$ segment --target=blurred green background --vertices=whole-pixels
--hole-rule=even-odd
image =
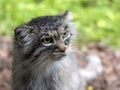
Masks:
[[[28,21],[32,18],[45,15],[54,15],[58,13],[63,12],[66,10],[70,10],[72,13],[74,18],[75,24],[76,22],[78,33],[79,31],[78,36],[75,42],[76,43],[79,45],[85,45],[90,42],[100,42],[104,44],[108,45],[114,48],[119,48],[120,46],[120,4],[120,0],[19,0],[0,0],[0,35],[5,34],[12,36],[13,36],[13,32],[14,28],[20,24],[24,23]]]

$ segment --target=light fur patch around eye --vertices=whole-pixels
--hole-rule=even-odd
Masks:
[[[50,44],[41,43],[45,46],[50,46],[54,43],[48,43]]]
[[[68,33],[67,37],[64,38],[64,40],[68,39],[71,35],[69,32]]]

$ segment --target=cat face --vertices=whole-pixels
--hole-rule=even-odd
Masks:
[[[44,55],[52,57],[57,57],[55,58],[61,57],[66,55],[66,53],[65,53],[69,46],[75,28],[74,27],[70,13],[70,12],[67,11],[63,14],[62,14],[54,16],[49,16],[39,17],[32,20],[26,24],[19,27],[15,29],[15,42],[23,52],[24,54],[31,55],[39,56],[43,54]]]
[[[51,50],[52,54],[52,58],[54,56],[60,57],[61,56],[65,56],[66,53],[65,53],[69,46],[72,34],[71,33],[69,30],[66,30],[62,27],[58,27],[60,28],[53,30],[54,29],[50,30],[47,30],[49,31],[42,33],[44,34],[41,34],[39,38],[41,43],[43,47],[50,48],[46,50]]]

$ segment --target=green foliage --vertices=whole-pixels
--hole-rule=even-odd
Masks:
[[[0,34],[4,33],[9,35],[13,35],[13,32],[14,28],[20,24],[24,23],[28,21],[32,18],[45,15],[53,15],[66,10],[70,10],[72,12],[75,19],[76,24],[77,22],[78,34],[77,43],[80,43],[85,44],[92,41],[99,41],[105,44],[110,45],[114,47],[120,47],[120,23],[120,10],[119,12],[120,6],[120,0],[20,0],[22,1],[14,0],[0,0]]]

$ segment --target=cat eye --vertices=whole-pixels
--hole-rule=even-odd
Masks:
[[[70,36],[69,32],[64,32],[62,35],[63,40],[64,39],[66,39]]]
[[[44,46],[49,46],[53,43],[53,39],[50,37],[44,37],[46,38],[42,38],[41,40]]]

